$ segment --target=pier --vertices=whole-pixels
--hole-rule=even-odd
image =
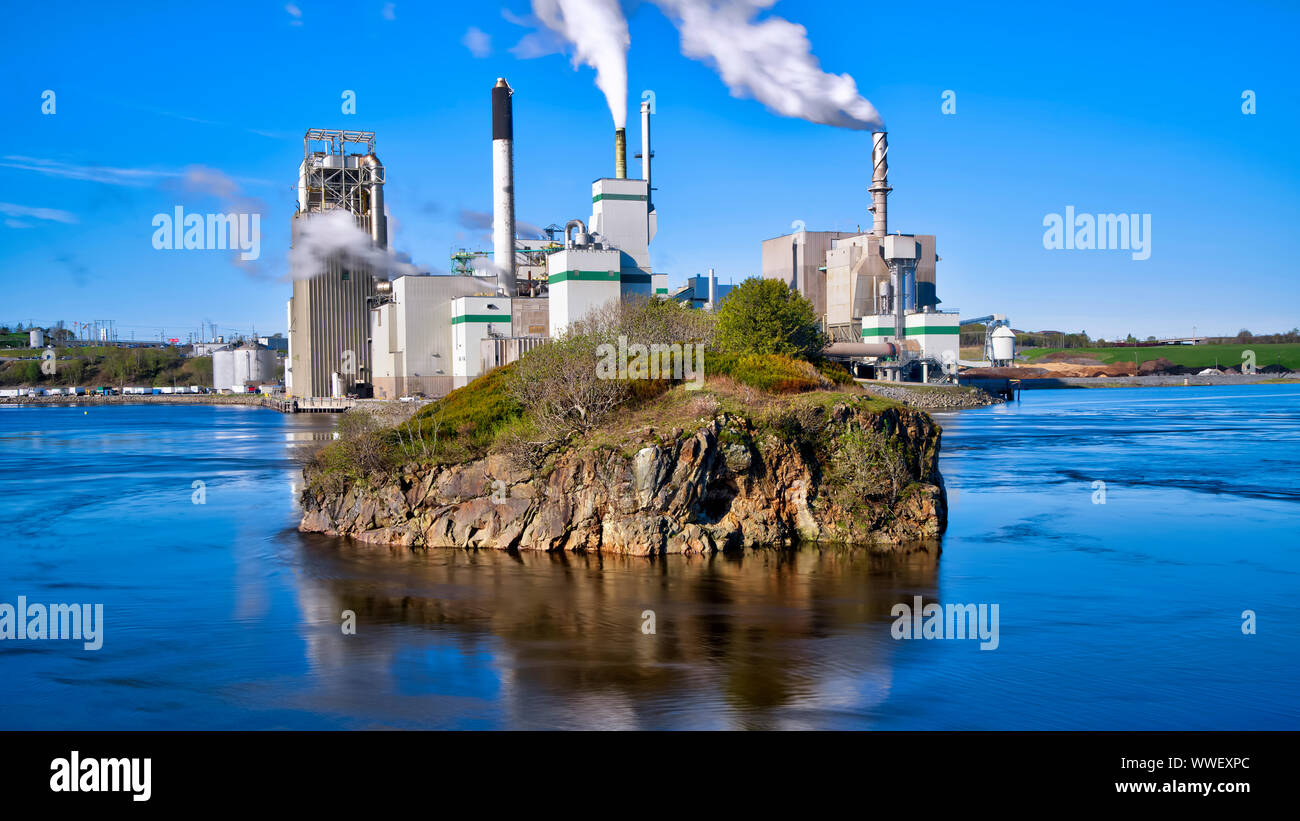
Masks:
[[[351,399],[319,398],[297,398],[287,399],[264,397],[261,403],[264,407],[268,407],[283,413],[342,413],[356,406],[356,401]]]

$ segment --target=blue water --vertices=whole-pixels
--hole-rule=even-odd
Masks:
[[[1018,404],[939,415],[951,515],[940,558],[920,553],[899,559],[837,550],[768,551],[737,557],[643,559],[454,551],[393,551],[296,533],[298,459],[329,436],[332,418],[247,408],[149,406],[0,408],[0,493],[6,513],[0,552],[0,601],[103,603],[106,623],[102,650],[67,641],[0,641],[0,728],[802,728],[959,729],[1300,728],[1300,607],[1293,598],[1300,585],[1300,387],[1272,386],[1027,392]],[[890,608],[917,595],[929,602],[999,604],[999,647],[982,652],[975,640],[893,640]],[[356,613],[356,635],[344,635],[339,623],[344,610]],[[1242,611],[1256,612],[1257,634],[1242,634]],[[655,633],[641,631],[653,610]]]

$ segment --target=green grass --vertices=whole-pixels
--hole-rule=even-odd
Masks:
[[[487,450],[500,432],[513,425],[519,424],[524,410],[510,395],[507,382],[514,365],[506,365],[478,378],[462,388],[454,390],[441,399],[426,405],[415,415],[421,436],[431,442],[436,428],[439,443],[457,443],[466,453],[477,455]]]
[[[817,368],[807,362],[776,354],[743,354],[711,353],[707,354],[704,371],[709,375],[728,375],[737,382],[768,393],[783,394],[817,390],[823,387],[828,378],[821,375]]]
[[[1182,345],[1130,348],[1074,348],[1070,349],[1048,348],[1025,349],[1020,352],[1032,363],[1051,353],[1061,352],[1071,355],[1092,356],[1105,365],[1118,362],[1142,362],[1163,358],[1176,365],[1195,368],[1236,367],[1243,363],[1242,352],[1249,350],[1255,353],[1257,369],[1278,363],[1291,370],[1300,370],[1300,343]]]

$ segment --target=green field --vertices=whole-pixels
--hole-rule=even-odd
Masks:
[[[1255,353],[1255,367],[1261,368],[1278,363],[1290,370],[1300,370],[1300,343],[1242,344],[1180,345],[1134,348],[1115,348],[1111,347],[1066,349],[1052,348],[1023,349],[1017,352],[1031,363],[1051,353],[1060,352],[1072,355],[1091,356],[1106,364],[1117,362],[1142,362],[1163,358],[1176,365],[1199,368],[1220,367],[1238,367],[1243,363],[1242,352],[1249,350]]]

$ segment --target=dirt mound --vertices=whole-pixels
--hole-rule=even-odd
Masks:
[[[986,367],[982,368],[970,368],[963,371],[962,375],[973,378],[1036,378],[1050,376],[1049,372],[1045,368],[1037,367]]]
[[[1269,365],[1264,366],[1257,369],[1257,372],[1267,374],[1287,374],[1293,372],[1278,363],[1274,363]]]
[[[1065,351],[1060,352],[1055,352],[1042,357],[1040,361],[1045,362],[1092,365],[1098,365],[1103,364],[1093,355],[1072,353]]]
[[[1051,363],[1040,363],[1038,367],[1047,371],[1047,376],[1056,377],[1085,378],[1089,377],[1106,376],[1116,377],[1137,375],[1138,366],[1132,362],[1120,362],[1103,365],[1099,364],[1074,364],[1059,362]]]
[[[1137,371],[1138,375],[1143,375],[1166,374],[1171,373],[1176,366],[1166,358],[1161,357],[1156,359],[1145,361],[1140,364]]]

